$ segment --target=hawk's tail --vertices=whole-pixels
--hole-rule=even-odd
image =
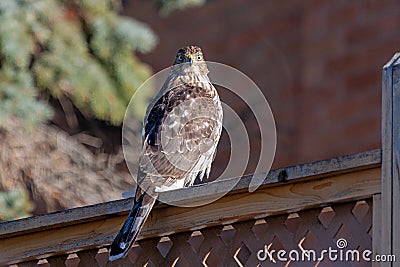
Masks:
[[[154,204],[156,199],[144,193],[139,199],[135,201],[134,205],[127,218],[123,226],[111,245],[110,250],[110,255],[109,257],[110,261],[125,257],[135,239],[143,226]]]

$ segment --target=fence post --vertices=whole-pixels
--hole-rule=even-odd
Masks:
[[[381,249],[378,253],[385,254],[392,254],[400,258],[400,175],[399,171],[400,163],[400,53],[398,53],[383,67],[382,82],[382,195],[381,202],[382,206],[381,237]],[[394,262],[382,264],[380,266],[395,266]]]

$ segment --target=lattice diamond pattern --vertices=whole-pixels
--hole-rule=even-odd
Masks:
[[[335,214],[334,210],[330,207],[324,207],[321,212],[318,216],[318,218],[322,225],[326,228],[328,228],[328,227],[335,215]]]
[[[235,251],[234,258],[236,262],[239,266],[244,266],[248,260],[251,255],[251,252],[244,243]]]
[[[361,223],[366,215],[367,215],[368,211],[370,207],[369,206],[366,202],[367,201],[358,201],[354,207],[353,206],[352,212],[355,218]]]
[[[300,217],[297,213],[291,213],[293,214],[289,214],[289,215],[285,221],[284,225],[285,225],[288,230],[293,233],[295,233],[302,221]]]
[[[262,219],[255,221],[253,228],[252,226],[252,231],[255,237],[259,240],[264,240],[268,232],[268,226],[267,222],[263,219]]]
[[[80,260],[77,254],[75,253],[69,255],[68,256],[64,262],[67,267],[74,267],[78,266],[78,265],[80,261]]]
[[[114,262],[108,262],[108,252],[106,248],[81,251],[75,254],[52,257],[39,261],[33,261],[12,265],[12,267],[49,266],[75,267],[88,266],[92,267],[129,266],[230,266],[269,266],[273,264],[267,259],[261,262],[257,257],[257,252],[261,250],[266,246],[270,249],[291,251],[289,250],[314,249],[318,251],[327,247],[337,248],[336,243],[339,238],[345,238],[347,242],[347,249],[353,249],[361,251],[365,249],[371,249],[372,241],[372,201],[369,199],[356,202],[341,204],[289,214],[270,217],[223,226],[212,227],[190,232],[175,234],[166,237],[143,240],[135,243],[125,259]],[[363,262],[353,263],[345,262],[336,263],[326,260],[319,262],[302,262],[290,261],[284,262],[278,261],[273,266],[288,266],[292,267],[301,266],[371,266]]]
[[[225,225],[219,235],[225,244],[225,245],[229,245],[233,238],[236,234],[236,232],[235,228],[231,225],[227,225],[226,227]]]
[[[198,252],[200,247],[200,246],[204,240],[204,238],[203,234],[199,231],[194,231],[193,233],[192,231],[190,238],[186,241],[191,245],[195,252]]]
[[[157,245],[157,248],[163,257],[165,258],[170,250],[173,244],[171,240],[167,237],[162,237],[160,241]]]

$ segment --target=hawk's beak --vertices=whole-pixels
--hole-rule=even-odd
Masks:
[[[194,56],[192,55],[188,55],[188,59],[187,57],[188,61],[188,62],[191,66],[193,64],[194,60]]]

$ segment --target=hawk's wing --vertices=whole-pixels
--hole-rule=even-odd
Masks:
[[[148,114],[144,129],[144,140],[143,148],[139,162],[140,172],[145,173],[147,177],[151,177],[156,186],[168,186],[180,180],[183,180],[182,185],[192,184],[198,174],[204,175],[204,171],[208,168],[212,161],[221,132],[222,126],[222,108],[216,91],[212,84],[202,82],[195,85],[190,85],[186,83],[181,84],[164,93],[156,102]]]

